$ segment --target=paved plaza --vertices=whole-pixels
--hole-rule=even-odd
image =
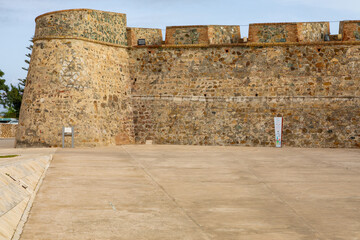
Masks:
[[[342,239],[347,240],[360,239],[360,149],[335,149],[267,148],[157,145],[128,145],[116,147],[89,149],[58,149],[55,154],[31,209],[28,220],[20,239],[77,239],[127,239],[131,240],[152,239],[187,239],[288,240]]]

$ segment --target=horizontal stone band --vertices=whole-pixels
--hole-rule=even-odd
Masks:
[[[360,96],[315,96],[317,97],[309,96],[236,96],[230,97],[206,96],[183,96],[161,95],[154,96],[148,95],[134,95],[130,97],[133,99],[148,100],[153,100],[178,101],[188,101],[211,102],[238,102],[257,101],[261,102],[266,101],[277,101],[293,99],[295,101],[315,101],[323,99],[328,99],[336,101],[346,101],[355,99],[356,100],[360,99]]]

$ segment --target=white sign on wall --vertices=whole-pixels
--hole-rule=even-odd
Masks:
[[[275,137],[276,143],[276,147],[281,147],[282,145],[282,134],[283,122],[283,118],[281,117],[274,117],[275,131]]]
[[[72,128],[70,127],[65,127],[64,129],[64,133],[69,134],[73,133],[72,132]]]
[[[72,127],[64,127],[63,125],[62,130],[62,146],[64,149],[65,145],[65,138],[66,136],[70,136],[71,134],[71,145],[73,149],[74,147],[74,129],[73,125]]]

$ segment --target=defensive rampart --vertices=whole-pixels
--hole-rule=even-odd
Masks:
[[[126,29],[126,15],[82,9],[73,11],[63,11],[46,14],[37,18],[33,52],[21,109],[19,129],[17,136],[17,146],[61,146],[62,126],[75,126],[76,146],[93,146],[113,144],[134,143],[132,109],[130,105],[130,86]]]
[[[92,146],[135,143],[144,143],[147,139],[159,144],[184,144],[272,146],[274,137],[273,116],[284,116],[284,141],[287,146],[308,147],[360,147],[360,80],[360,39],[356,20],[340,22],[340,35],[329,35],[329,22],[305,23],[250,24],[248,41],[241,39],[239,26],[184,26],[167,28],[165,43],[161,37],[161,29],[126,28],[125,15],[91,10],[73,10],[50,13],[38,17],[33,51],[17,136],[17,146],[60,146],[62,126],[75,126],[75,146]],[[139,39],[145,40],[145,46],[138,46]]]

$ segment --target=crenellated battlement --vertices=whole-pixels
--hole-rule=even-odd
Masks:
[[[255,24],[249,24],[249,42],[265,43],[294,42],[320,42],[325,40],[325,35],[330,35],[330,31],[329,22],[302,22],[298,23],[277,23]]]
[[[153,46],[162,45],[162,33],[161,29],[145,28],[133,28],[127,27],[127,32],[128,46],[132,47],[133,46],[137,46],[138,44],[138,40],[140,39],[144,39],[145,41],[145,45],[149,45]]]
[[[33,51],[24,92],[16,140],[18,147],[31,147],[36,146],[59,147],[62,142],[62,126],[75,126],[75,146],[96,146],[143,143],[149,140],[156,144],[242,145],[247,146],[273,146],[273,116],[284,117],[284,141],[288,146],[305,147],[360,147],[360,59],[360,21],[344,21],[340,23],[340,34],[330,35],[329,22],[269,23],[250,24],[248,38],[241,38],[239,25],[215,25],[175,26],[167,27],[164,42],[161,29],[127,27],[125,14],[83,9],[76,9],[48,13],[37,17]]]
[[[84,9],[72,9],[43,14],[36,18],[36,23],[35,40],[40,39],[63,38],[77,38],[91,41],[130,47],[138,46],[138,39],[145,40],[145,46],[188,45],[216,45],[250,43],[266,44],[283,43],[319,43],[327,41],[360,41],[360,21],[341,21],[338,35],[330,35],[330,27],[329,22],[302,22],[268,23],[255,23],[249,25],[249,29],[248,38],[241,38],[239,25],[205,25],[183,26],[174,26],[166,27],[166,36],[164,41],[161,29],[126,27],[126,14]]]
[[[170,45],[176,45],[199,44],[233,44],[241,42],[240,33],[240,26],[230,25],[199,25],[197,26],[172,26],[166,28],[166,37],[165,44]]]
[[[356,21],[342,21],[341,20],[339,28],[340,26],[339,32],[342,36],[342,40],[345,41],[360,41],[360,21],[358,20]]]

